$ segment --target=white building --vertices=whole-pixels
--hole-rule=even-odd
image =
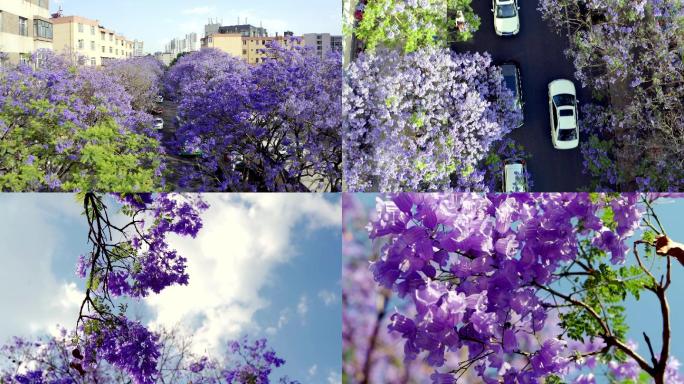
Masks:
[[[305,45],[315,48],[318,53],[322,56],[326,55],[328,52],[333,51],[342,52],[342,36],[331,35],[328,33],[322,33],[318,34],[314,33],[303,34],[303,40]]]
[[[133,56],[136,57],[144,56],[144,42],[136,39],[133,43]]]
[[[181,53],[197,51],[199,50],[198,38],[196,33],[191,33],[182,38],[175,38],[168,43],[165,47],[165,53],[169,53],[175,56]]]

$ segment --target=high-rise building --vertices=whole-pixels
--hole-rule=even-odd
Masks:
[[[28,61],[32,53],[38,49],[53,49],[53,25],[50,19],[49,8],[49,0],[0,0],[0,66],[4,62],[15,64]]]
[[[77,16],[58,16],[51,19],[54,27],[54,51],[72,54],[84,59],[86,65],[98,66],[106,64],[108,60],[133,58],[134,48],[134,42],[119,34],[100,25],[99,21]]]
[[[181,53],[190,52],[199,50],[197,34],[195,33],[191,33],[182,38],[175,38],[168,43],[165,47],[165,52],[171,54],[175,56]]]
[[[133,56],[136,57],[144,56],[144,42],[137,39],[133,41]]]
[[[323,56],[332,51],[342,52],[342,36],[335,36],[328,33],[310,33],[302,35],[303,39],[305,45],[312,47],[317,51],[319,55]]]

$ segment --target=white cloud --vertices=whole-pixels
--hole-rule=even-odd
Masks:
[[[276,325],[274,326],[270,326],[266,328],[266,332],[270,335],[274,335],[275,334],[281,329],[289,322],[289,318],[290,310],[288,307],[280,312],[280,315]]]
[[[318,291],[318,296],[321,301],[327,306],[330,306],[336,303],[338,298],[337,294],[333,292],[327,290],[323,290],[319,292]]]
[[[309,368],[308,373],[309,377],[312,377],[316,375],[317,371],[317,364],[314,364]]]
[[[73,226],[73,220],[80,220],[80,207],[72,195],[46,194],[37,195],[23,194],[1,194],[0,199],[0,242],[1,246],[0,251],[0,304],[3,309],[4,316],[0,316],[0,343],[4,343],[11,336],[35,337],[45,333],[55,333],[57,325],[73,328],[77,318],[79,306],[84,294],[77,288],[75,275],[69,275],[70,281],[58,278],[53,268],[59,255],[55,252],[64,241],[83,241],[86,234],[76,240],[65,236],[70,234],[64,232],[64,225]],[[73,255],[72,262],[69,268],[75,270],[77,255]]]
[[[208,6],[204,6],[202,7],[197,7],[183,10],[181,13],[188,15],[207,15],[213,12],[213,8]]]
[[[340,206],[324,199],[322,195],[304,194],[253,194],[225,195],[204,195],[211,207],[203,216],[204,226],[196,239],[174,238],[170,243],[188,258],[189,286],[173,286],[145,300],[152,310],[152,324],[170,327],[180,324],[194,334],[194,344],[197,348],[220,349],[221,343],[227,339],[237,337],[246,332],[258,329],[259,325],[252,320],[257,311],[267,308],[271,304],[261,294],[261,290],[270,283],[274,268],[296,256],[297,246],[291,241],[294,231],[323,227],[339,227],[341,219]],[[289,313],[281,313],[278,324],[267,327],[265,331],[274,333],[288,321]]]
[[[328,376],[327,379],[328,384],[341,384],[342,380],[341,379],[341,374],[337,372],[331,371],[330,371]]]
[[[301,316],[299,317],[305,318],[305,317],[308,312],[308,300],[306,296],[301,296],[297,306],[297,313]]]

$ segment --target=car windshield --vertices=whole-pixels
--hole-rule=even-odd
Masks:
[[[567,141],[576,140],[577,138],[577,133],[576,129],[560,129],[558,132],[558,139],[561,141]]]
[[[563,106],[574,105],[575,99],[573,95],[569,94],[558,94],[553,97],[553,101],[555,105],[559,106]]]
[[[509,18],[514,17],[517,15],[517,11],[515,6],[511,2],[511,4],[498,5],[497,8],[496,17],[499,18]]]
[[[559,112],[560,116],[562,117],[569,116],[573,116],[574,114],[574,110],[572,109],[561,109]]]

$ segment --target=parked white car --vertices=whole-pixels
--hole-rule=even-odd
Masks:
[[[517,0],[492,0],[492,11],[494,15],[494,28],[497,35],[502,36],[512,36],[517,34],[520,29],[519,8]]]
[[[525,160],[511,159],[504,161],[503,175],[502,176],[503,192],[507,193],[518,192],[527,192],[528,188],[527,183],[527,174]]]
[[[155,118],[154,121],[153,125],[154,129],[158,130],[162,130],[164,127],[164,122],[162,118]]]
[[[579,143],[578,112],[575,86],[571,81],[564,79],[559,79],[551,82],[548,87],[549,93],[549,105],[552,143],[555,149],[572,149],[577,147]]]

